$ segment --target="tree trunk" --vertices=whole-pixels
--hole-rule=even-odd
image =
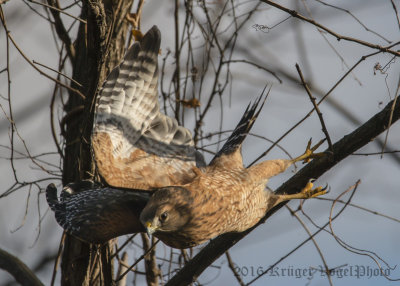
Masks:
[[[90,137],[92,128],[95,97],[98,88],[112,68],[119,62],[124,54],[128,23],[124,18],[129,11],[133,1],[128,0],[116,1],[96,1],[82,1],[82,12],[80,18],[87,21],[87,24],[81,22],[75,43],[76,55],[72,60],[73,78],[82,85],[80,86],[71,83],[72,87],[81,91],[85,99],[71,91],[65,107],[66,116],[65,125],[65,156],[63,168],[63,185],[85,179],[92,179],[97,180],[95,165],[91,153],[91,146]],[[67,235],[64,246],[62,260],[62,272],[61,285],[112,285],[112,262],[110,255],[113,246],[113,242],[100,246],[87,244]]]

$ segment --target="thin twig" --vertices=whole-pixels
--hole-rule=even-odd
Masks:
[[[299,249],[322,231],[329,225],[329,221],[328,221],[321,227],[312,234],[306,239],[300,243],[294,248],[285,255],[283,256],[277,261],[271,265],[258,276],[256,277],[248,283],[247,284],[246,286],[253,284],[253,283],[273,269],[274,267],[283,261]],[[332,221],[339,217],[339,216],[343,211],[346,207],[346,205],[344,205],[340,211],[332,218]],[[350,190],[354,192],[355,187],[357,183],[356,184],[348,188],[348,190]],[[350,201],[352,196],[347,200]]]
[[[324,256],[319,246],[311,232],[300,217],[299,217],[295,211],[291,209],[288,205],[285,205],[285,206],[289,211],[292,216],[294,216],[301,225],[303,228],[311,238],[312,241],[324,265],[326,277],[327,277],[330,286],[331,285],[332,286],[333,284],[331,276],[331,272],[328,266]]]
[[[272,1],[268,0],[260,0],[260,1],[270,5],[289,14],[294,17],[309,23],[321,29],[335,37],[338,41],[343,40],[351,42],[354,42],[359,44],[370,48],[379,50],[381,52],[386,52],[400,57],[400,52],[391,50],[388,46],[382,46],[375,44],[370,43],[365,41],[350,37],[341,35],[335,32],[319,23],[300,14],[297,11],[289,9]]]
[[[347,69],[349,69],[349,65],[348,65],[346,60],[345,59],[340,53],[336,47],[331,43],[326,35],[321,29],[317,28],[316,29],[320,34],[321,36],[329,46],[332,50],[339,58],[343,64]],[[312,14],[312,13],[305,1],[306,0],[302,0],[302,2],[310,18],[310,19],[314,20]],[[353,77],[361,87],[362,84],[361,81],[357,78],[355,74],[352,72]],[[389,44],[391,43],[390,41]]]
[[[265,151],[261,154],[248,165],[250,166],[254,165],[257,161],[258,161],[265,156],[281,141],[290,133],[306,120],[312,114],[315,109],[314,108],[310,111],[301,119],[285,132]],[[329,90],[323,97],[319,100],[318,105],[326,99],[333,91],[359,64],[369,58],[381,52],[375,52],[368,55],[364,56],[363,56],[343,75]]]
[[[144,258],[147,285],[150,286],[155,286],[159,284],[158,279],[160,275],[159,269],[156,262],[156,250],[153,246],[153,250],[148,253]],[[150,248],[151,247],[149,238],[147,234],[141,233],[142,240],[143,244],[143,251],[146,253]],[[154,239],[156,238],[152,237],[152,244],[154,244]]]
[[[111,258],[113,258],[118,255],[118,253],[124,249],[126,245],[130,243],[135,237],[138,233],[134,233],[136,234],[133,234],[119,247],[116,250],[111,256]]]
[[[228,262],[228,265],[237,281],[241,286],[245,286],[245,284],[241,278],[238,272],[236,271],[235,266],[229,253],[229,251],[228,250],[225,254]]]
[[[382,275],[387,279],[391,281],[399,281],[400,279],[400,278],[396,279],[393,279],[387,276],[387,275],[380,264],[379,261],[383,262],[387,267],[390,267],[388,263],[375,253],[371,251],[367,250],[361,249],[356,248],[346,243],[336,235],[333,229],[332,222],[332,216],[334,208],[336,204],[336,199],[332,204],[329,217],[329,226],[332,235],[339,244],[345,249],[353,253],[364,256],[367,256],[373,260],[376,264],[380,270],[381,274]],[[355,186],[353,191],[348,201],[350,203],[351,199],[353,196],[357,188],[360,181],[358,181]],[[351,190],[349,189],[337,196],[337,200],[338,200],[344,195]],[[338,214],[340,214],[344,209],[343,207]],[[345,207],[348,205],[346,204],[343,206]]]
[[[395,13],[399,29],[400,29],[400,21],[398,11],[395,3],[394,0],[391,0],[392,6]]]
[[[388,127],[385,136],[384,144],[383,144],[381,152],[381,158],[383,158],[384,152],[384,150],[386,146],[388,140],[390,128],[392,124],[392,118],[394,110],[394,106],[395,106],[398,99],[400,86],[400,77],[399,77],[397,85],[397,87],[395,95],[393,102],[391,115],[387,124],[388,124]]]
[[[338,203],[347,204],[347,205],[370,213],[374,215],[380,216],[398,223],[400,223],[400,219],[395,218],[391,216],[375,211],[365,207],[360,206],[350,202],[346,202],[342,200],[338,199],[333,199],[321,197],[319,197],[315,199],[326,201],[331,201],[331,202],[335,201]]]
[[[75,83],[77,86],[82,87],[82,85],[78,82],[72,78],[50,67],[40,63],[34,60],[32,61],[33,63],[46,68],[54,72],[55,72],[60,75]]]
[[[132,264],[124,273],[117,277],[117,279],[113,282],[117,282],[119,281],[134,267],[142,260],[143,260],[145,256],[149,253],[150,253],[160,240],[157,240],[146,252],[137,259],[135,263]]]
[[[80,91],[65,84],[50,76],[35,66],[35,64],[30,60],[28,58],[24,53],[19,47],[16,43],[13,38],[9,32],[7,32],[7,36],[11,41],[22,57],[36,70],[42,75],[49,79],[66,88],[74,93],[78,95],[83,99],[85,99],[85,97]],[[5,24],[3,20],[3,18],[1,18],[3,25]],[[0,8],[1,10],[1,6]]]
[[[120,260],[119,265],[117,273],[117,277],[121,276],[121,275],[125,269],[126,270],[128,267],[126,266],[128,262],[128,256],[127,252],[124,252],[122,255],[121,262]],[[125,275],[121,280],[117,282],[117,286],[126,286],[127,275]]]
[[[15,124],[13,116],[13,113],[11,97],[11,85],[10,62],[10,55],[9,40],[10,40],[7,36],[6,41],[6,56],[7,54],[6,60],[7,80],[8,84],[7,85],[7,95],[8,107],[9,111],[8,120],[10,123],[11,130],[10,131],[10,144],[11,148],[10,153],[10,163],[14,178],[15,181],[18,182],[16,168],[15,170],[14,159],[13,161],[14,155],[14,142]],[[6,20],[3,11],[2,6],[0,6],[0,17],[2,24],[3,22],[3,27],[7,35],[10,33],[8,29],[6,24]]]
[[[58,1],[52,0],[47,0],[50,11],[54,19],[54,22],[55,30],[59,38],[64,44],[69,58],[72,63],[73,63],[76,55],[75,46],[74,46],[61,18],[60,15],[61,10],[57,7],[55,7],[59,9],[51,9],[57,5],[58,5]]]
[[[33,0],[28,0],[29,2],[43,6],[48,8],[52,10],[54,10],[58,12],[66,15],[84,24],[88,23],[84,20],[71,14],[66,12],[58,7],[52,6],[48,4],[40,2]]]
[[[389,154],[400,153],[400,150],[393,150],[391,151],[387,151],[381,152],[383,151],[378,152],[362,153],[353,153],[352,156],[367,156],[376,155]]]
[[[59,263],[61,259],[62,250],[64,246],[66,236],[66,232],[64,231],[61,238],[59,245],[58,253],[55,261],[54,264],[51,281],[50,285],[53,286],[54,286],[56,276]]]
[[[299,75],[302,83],[315,109],[320,121],[322,127],[322,131],[323,131],[326,137],[330,151],[333,152],[332,142],[327,129],[321,112],[316,102],[316,98],[312,96],[311,90],[309,88],[307,84],[304,79],[302,72],[298,64],[296,62],[296,68]]]
[[[54,143],[61,158],[64,158],[64,155],[62,150],[59,144],[56,133],[54,121],[54,106],[58,88],[58,85],[56,84],[55,83],[53,93],[51,98],[50,109],[50,124],[51,132]]]
[[[175,107],[175,117],[178,122],[179,122],[180,102],[181,97],[180,96],[180,55],[179,34],[179,6],[180,4],[178,0],[175,0],[174,18],[175,28],[175,70],[174,74],[175,90],[175,98],[176,102]]]
[[[314,0],[328,7],[330,7],[344,12],[348,14],[363,27],[366,31],[371,33],[377,36],[382,39],[388,43],[391,43],[391,41],[387,39],[377,32],[369,28],[359,19],[350,11],[341,7],[336,6],[325,2],[320,0]],[[392,4],[393,2],[393,0],[392,0]]]
[[[253,66],[257,68],[265,71],[269,73],[279,81],[279,83],[282,83],[282,81],[276,73],[271,70],[268,69],[254,62],[249,61],[244,59],[238,59],[234,60],[230,59],[232,60],[226,61],[221,62],[224,64],[233,63],[245,63]]]

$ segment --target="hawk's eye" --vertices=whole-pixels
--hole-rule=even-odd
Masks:
[[[169,213],[165,212],[161,214],[159,219],[160,219],[161,222],[163,222],[168,218],[168,214]]]

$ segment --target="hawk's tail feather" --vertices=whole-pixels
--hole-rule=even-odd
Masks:
[[[262,109],[269,94],[269,91],[264,95],[266,88],[266,86],[263,91],[259,97],[255,100],[253,104],[249,103],[241,119],[230,136],[221,149],[215,156],[212,161],[221,156],[222,155],[227,155],[232,153],[238,149],[250,131],[259,114]]]

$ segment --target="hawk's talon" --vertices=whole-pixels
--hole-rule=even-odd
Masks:
[[[288,201],[288,200],[297,199],[305,199],[314,198],[323,195],[327,193],[328,185],[324,186],[326,187],[319,186],[313,189],[313,183],[317,179],[310,179],[306,185],[299,193],[279,195],[279,202]]]
[[[324,186],[326,187],[319,186],[314,189],[304,190],[303,188],[302,192],[304,195],[304,199],[313,198],[318,197],[318,196],[326,194],[327,192],[328,185]]]
[[[319,186],[314,189],[313,188],[313,183],[317,180],[312,178],[313,179],[310,179],[306,185],[302,190],[302,191],[299,193],[303,195],[303,199],[314,198],[318,196],[326,194],[327,192],[328,185],[324,186],[326,187]]]
[[[293,163],[300,162],[298,161],[303,161],[303,163],[308,163],[311,159],[318,158],[326,155],[324,152],[316,153],[313,152],[322,145],[326,139],[324,139],[320,140],[317,144],[312,147],[311,146],[312,142],[312,138],[310,138],[307,145],[306,150],[302,155],[292,160]]]

